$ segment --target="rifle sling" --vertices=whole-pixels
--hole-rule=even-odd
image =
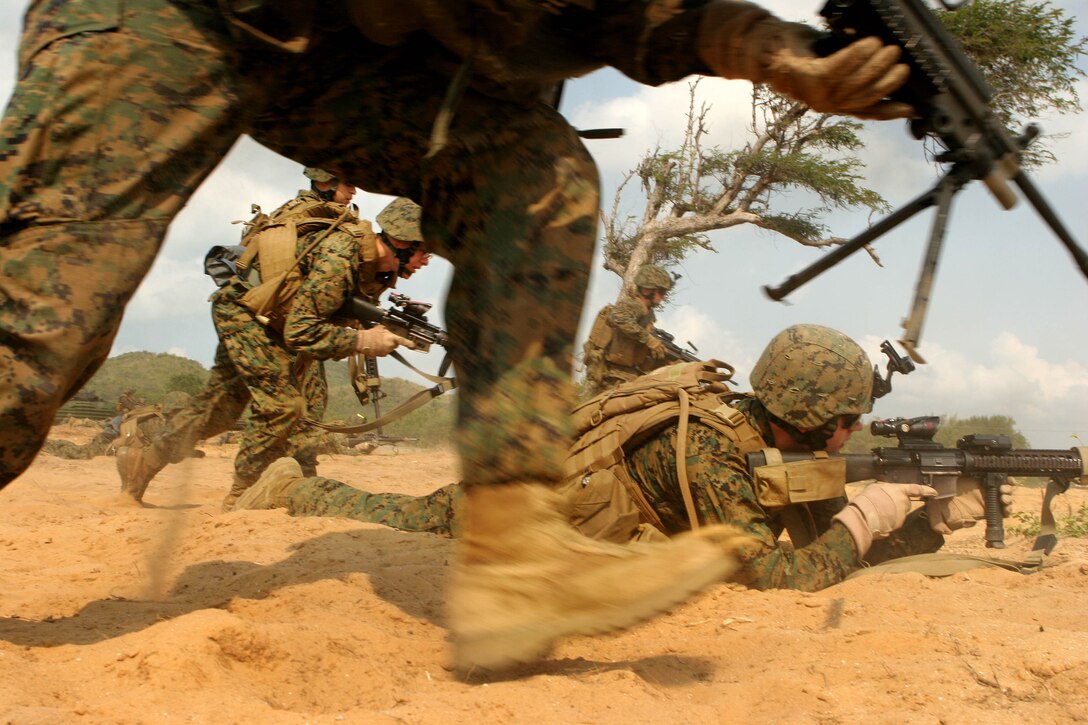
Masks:
[[[1035,573],[1043,568],[1046,556],[1052,552],[1057,543],[1057,525],[1050,506],[1055,496],[1065,492],[1067,486],[1051,478],[1046,489],[1041,515],[1040,532],[1033,545],[1032,551],[1021,560],[1014,560],[964,554],[931,553],[898,558],[872,567],[868,567],[853,573],[848,578],[874,573],[918,572],[928,576],[941,577],[980,567],[997,567],[1025,574]]]
[[[435,386],[419,391],[393,410],[375,420],[353,426],[343,426],[328,424],[309,418],[303,418],[306,423],[331,432],[337,432],[347,434],[354,434],[366,432],[376,429],[397,420],[420,407],[434,398],[456,388],[456,380],[452,377],[442,377],[431,375],[420,370],[411,364],[394,350],[390,356],[426,379],[437,384]]]
[[[1060,484],[1053,478],[1048,482],[1040,516],[1040,532],[1033,545],[1033,549],[1026,559],[1041,568],[1045,557],[1051,553],[1057,543],[1057,525],[1051,507],[1052,500],[1055,496],[1065,492],[1069,485]]]

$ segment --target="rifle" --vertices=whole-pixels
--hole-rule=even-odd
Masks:
[[[362,322],[369,327],[380,324],[392,332],[413,342],[416,350],[427,352],[433,343],[444,347],[448,346],[448,335],[446,331],[429,323],[426,318],[426,312],[430,310],[432,304],[411,300],[406,294],[390,293],[389,299],[393,306],[387,309],[383,309],[358,297],[352,297],[346,301],[339,311],[338,315]]]
[[[649,333],[664,345],[668,358],[686,362],[701,362],[702,360],[696,354],[698,349],[689,341],[687,343],[691,350],[682,347],[676,344],[674,335],[654,326]]]
[[[986,524],[986,547],[1004,549],[1004,528],[1001,514],[1000,489],[1010,475],[1049,478],[1058,493],[1064,493],[1076,480],[1088,484],[1088,447],[1067,449],[1013,449],[1006,435],[973,434],[962,437],[953,448],[946,448],[932,439],[939,427],[939,416],[926,416],[913,418],[895,418],[872,421],[870,429],[875,436],[898,438],[899,447],[877,447],[867,454],[830,454],[831,459],[845,459],[846,482],[874,479],[887,482],[924,484],[937,490],[937,499],[955,497],[957,489],[957,479],[961,476],[978,478],[983,490]],[[747,455],[748,471],[767,464],[766,453],[760,452]],[[783,463],[812,460],[815,454],[781,452]],[[1056,540],[1043,542],[1048,554]],[[1047,513],[1051,493],[1048,486]]]
[[[828,21],[831,32],[817,42],[815,51],[826,56],[860,38],[874,36],[902,48],[902,58],[912,69],[908,82],[891,97],[911,104],[920,115],[910,121],[910,131],[916,139],[932,138],[945,149],[935,160],[952,166],[933,188],[777,286],[764,286],[767,295],[777,301],[926,207],[937,207],[924,262],[917,282],[911,313],[903,324],[905,331],[901,342],[915,361],[924,362],[917,350],[952,198],[963,186],[980,178],[1006,210],[1018,201],[1008,182],[1013,181],[1070,252],[1083,274],[1088,278],[1088,254],[1079,245],[1019,165],[1020,152],[1039,135],[1039,127],[1031,123],[1018,138],[1011,135],[990,108],[993,92],[978,69],[922,0],[829,0],[819,13]],[[940,0],[948,11],[962,6]]]
[[[368,453],[377,448],[383,445],[389,445],[395,448],[398,444],[407,442],[410,443],[418,442],[418,437],[398,436],[394,436],[379,434],[368,433],[359,436],[347,438],[347,446],[354,448],[362,443],[368,444],[368,448],[363,452]]]

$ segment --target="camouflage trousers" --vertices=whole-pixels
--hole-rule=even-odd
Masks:
[[[460,536],[465,496],[461,484],[450,484],[422,497],[396,493],[370,493],[331,479],[310,476],[294,485],[287,496],[276,503],[284,505],[291,516],[332,516],[379,524],[410,532],[425,532],[454,537]]]
[[[167,463],[177,463],[189,456],[198,441],[219,435],[231,429],[249,406],[235,461],[235,477],[231,493],[237,495],[254,483],[269,464],[284,455],[296,458],[306,475],[316,475],[317,456],[322,440],[322,430],[302,422],[303,415],[320,421],[329,401],[323,364],[319,361],[301,362],[299,355],[287,349],[281,335],[257,322],[252,313],[234,301],[241,289],[229,285],[216,293],[212,307],[213,321],[220,339],[210,377],[204,388],[183,408],[171,414],[165,427],[152,440],[160,470]]]
[[[85,444],[78,444],[65,440],[58,440],[46,441],[42,449],[45,452],[60,458],[72,460],[87,460],[97,456],[102,456],[107,454],[111,445],[115,439],[116,435],[104,435],[100,434]]]
[[[527,88],[517,101],[468,88],[459,102],[445,147],[428,155],[431,132],[452,76],[435,69],[456,67],[435,42],[419,35],[395,49],[368,43],[353,27],[329,33],[304,54],[281,54],[233,36],[211,1],[99,0],[94,3],[34,3],[21,43],[19,80],[0,127],[0,443],[0,486],[23,472],[43,442],[56,409],[91,377],[109,352],[124,309],[158,251],[171,220],[242,133],[300,163],[324,168],[371,192],[412,197],[423,206],[423,232],[456,269],[445,310],[459,386],[459,445],[467,484],[556,480],[570,438],[571,360],[596,234],[599,183],[593,161],[570,125]]]

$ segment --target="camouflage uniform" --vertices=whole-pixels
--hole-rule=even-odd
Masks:
[[[150,464],[144,480],[123,483],[126,490],[145,491],[148,481],[167,464],[184,460],[198,442],[231,429],[249,405],[235,463],[235,480],[229,496],[237,496],[257,479],[270,462],[287,455],[299,461],[307,475],[316,475],[317,456],[322,444],[322,429],[303,423],[302,416],[322,420],[329,398],[322,360],[343,358],[355,351],[356,330],[329,319],[353,293],[372,301],[396,281],[393,275],[376,272],[376,239],[350,215],[349,219],[305,256],[299,267],[304,282],[292,300],[284,331],[259,323],[252,312],[239,302],[251,286],[238,278],[213,294],[212,316],[220,341],[208,383],[186,408],[173,416],[165,427],[151,439],[153,449],[146,458]],[[345,211],[345,206],[324,200],[314,191],[304,190],[269,216],[274,221],[319,217],[336,219]],[[303,253],[321,231],[300,235],[295,253]]]
[[[656,367],[647,344],[656,321],[654,310],[648,309],[634,294],[625,294],[619,301],[600,313],[583,348],[583,360],[586,372],[585,397],[592,397],[606,390],[634,379]],[[607,326],[608,332],[600,328]]]
[[[28,12],[19,54],[20,78],[0,129],[0,215],[4,347],[0,391],[0,429],[13,432],[0,443],[0,483],[7,483],[27,467],[46,435],[54,411],[91,376],[107,355],[125,306],[149,267],[172,218],[243,132],[278,153],[327,169],[370,191],[417,198],[424,208],[424,234],[457,269],[446,308],[460,388],[461,440],[467,480],[481,484],[554,479],[570,432],[565,413],[571,408],[570,360],[596,233],[598,182],[595,165],[574,131],[558,112],[539,100],[542,86],[610,64],[643,83],[658,84],[708,70],[691,45],[700,14],[672,12],[670,2],[615,3],[604,9],[512,3],[508,13],[471,0],[456,3],[406,2],[392,10],[413,15],[421,31],[386,37],[381,27],[366,27],[371,43],[334,8],[327,10],[307,52],[292,55],[238,36],[213,1],[101,0],[92,3],[35,2]],[[436,119],[456,68],[472,53],[474,70],[441,148],[427,156]],[[308,8],[304,3],[271,3],[265,10]],[[279,36],[295,37],[293,24]]]
[[[134,409],[139,405],[133,397],[133,391],[129,390],[124,392],[119,396],[116,408],[116,412],[121,415],[122,415]]]
[[[758,502],[752,478],[736,445],[709,426],[692,421],[687,449],[687,472],[700,524],[729,523],[751,536],[754,542],[742,551],[743,565],[732,579],[754,589],[784,588],[813,591],[835,584],[860,567],[854,542],[844,526],[832,526],[831,516],[848,503],[845,497],[804,504],[820,535],[816,540],[797,551],[778,542],[785,528],[782,510],[769,510]],[[316,477],[297,482],[277,503],[294,516],[338,516],[390,526],[401,530],[455,536],[461,531],[457,517],[464,495],[457,483],[425,496],[416,497],[395,493],[370,493],[333,480]],[[677,475],[676,448],[677,427],[674,423],[626,454],[627,469],[671,536],[690,529]],[[867,566],[909,555],[938,551],[944,538],[930,529],[928,521],[919,509],[889,538],[876,541],[864,559]],[[749,396],[734,403],[765,441],[772,440],[767,413],[759,402]],[[572,489],[572,504],[578,492]]]
[[[114,417],[91,441],[81,445],[65,440],[47,440],[42,447],[43,452],[65,459],[76,460],[86,460],[109,453],[111,447],[119,434],[119,427],[122,416]]]

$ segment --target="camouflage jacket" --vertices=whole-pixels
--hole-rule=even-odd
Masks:
[[[816,591],[841,581],[860,567],[852,537],[842,525],[833,525],[831,517],[847,503],[845,497],[804,504],[820,536],[813,542],[796,550],[778,540],[784,530],[783,510],[771,510],[761,505],[743,457],[735,444],[705,424],[692,422],[686,451],[687,471],[698,515],[704,524],[728,523],[749,535],[757,542],[742,553],[744,563],[735,580],[754,589],[785,588]],[[670,425],[628,453],[626,468],[670,532],[676,534],[689,528],[676,471],[676,425]],[[889,538],[876,541],[864,560],[869,565],[904,556],[937,551],[944,538],[930,530],[927,520],[917,513],[909,515],[906,524]],[[765,441],[773,440],[767,414],[755,398],[747,397],[733,403]]]
[[[344,206],[323,200],[312,191],[304,190],[269,216],[276,222],[292,216],[300,227],[295,253],[302,256],[298,266],[303,280],[292,297],[283,330],[283,341],[290,350],[306,353],[319,360],[344,358],[354,352],[357,338],[355,330],[335,315],[349,297],[357,294],[374,303],[384,291],[395,286],[395,274],[380,274],[377,269],[378,240],[369,223],[353,215],[321,240],[315,248],[307,250],[325,228],[310,229],[304,224],[307,218],[338,218],[344,210]],[[247,289],[242,283],[232,283],[223,288],[216,299],[237,301]]]

